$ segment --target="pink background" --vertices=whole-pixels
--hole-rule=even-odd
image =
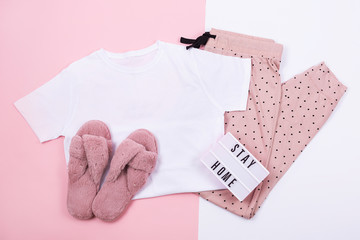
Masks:
[[[134,201],[124,216],[114,223],[105,223],[97,219],[82,221],[72,218],[66,210],[67,175],[63,149],[63,138],[41,144],[25,121],[13,106],[13,102],[29,93],[49,80],[70,63],[100,48],[116,52],[138,49],[148,46],[158,39],[164,41],[177,43],[180,36],[194,37],[203,32],[205,24],[205,0],[196,1],[190,0],[155,0],[151,1],[141,0],[122,1],[110,0],[101,1],[89,0],[74,0],[48,1],[44,0],[22,1],[0,0],[0,107],[1,111],[0,138],[1,149],[0,154],[0,239],[162,239],[197,239],[198,231],[198,197],[194,194],[184,194]]]

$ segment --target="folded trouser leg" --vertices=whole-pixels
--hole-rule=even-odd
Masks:
[[[249,88],[248,105],[246,111],[225,112],[225,131],[230,132],[270,171],[270,175],[243,201],[239,201],[227,190],[209,191],[198,193],[204,198],[229,211],[246,218],[252,218],[255,213],[277,182],[289,168],[296,158],[324,123],[329,116],[346,89],[323,63],[308,70],[285,83],[280,85],[279,65],[281,57],[282,46],[270,40],[217,30],[210,32],[216,35],[216,39],[210,39],[204,49],[216,53],[252,59],[252,74]]]

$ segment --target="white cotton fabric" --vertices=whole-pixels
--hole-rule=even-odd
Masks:
[[[113,53],[101,49],[73,63],[48,82],[14,104],[27,121],[41,142],[65,136],[64,146],[67,163],[70,157],[68,152],[71,139],[85,122],[91,120],[101,120],[107,124],[111,132],[115,149],[134,129],[145,128],[152,132],[157,139],[159,154],[157,165],[144,187],[134,198],[145,198],[177,193],[220,189],[225,188],[211,174],[201,162],[200,158],[223,134],[223,119],[224,111],[245,110],[249,85],[251,64],[250,60],[216,54],[196,49],[186,50],[184,46],[158,41],[146,49],[121,53]]]

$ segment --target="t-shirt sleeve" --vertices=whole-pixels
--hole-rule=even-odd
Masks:
[[[49,81],[21,99],[17,100],[14,104],[17,109],[22,115],[28,123],[40,141],[43,142],[54,139],[62,135],[72,112],[73,102],[73,79],[68,69],[63,69],[59,74]]]
[[[191,49],[190,52],[197,68],[201,84],[211,100],[223,111],[245,110],[246,108],[251,72],[251,60],[217,54],[202,50],[196,49]]]

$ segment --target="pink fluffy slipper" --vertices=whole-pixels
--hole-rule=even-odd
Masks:
[[[99,189],[101,178],[108,163],[109,157],[111,151],[112,145],[110,132],[105,123],[95,120],[87,122],[79,129],[77,133],[72,139],[70,146],[70,158],[68,166],[68,173],[69,179],[68,186],[67,207],[70,214],[75,217],[81,219],[88,219],[93,217],[92,206],[93,201]]]
[[[155,166],[157,157],[157,147],[155,138],[152,133],[144,129],[138,129],[127,137],[118,147],[111,162],[110,169],[104,184],[93,201],[92,209],[95,216],[105,221],[112,221],[119,217],[129,203],[133,196],[142,188]]]

